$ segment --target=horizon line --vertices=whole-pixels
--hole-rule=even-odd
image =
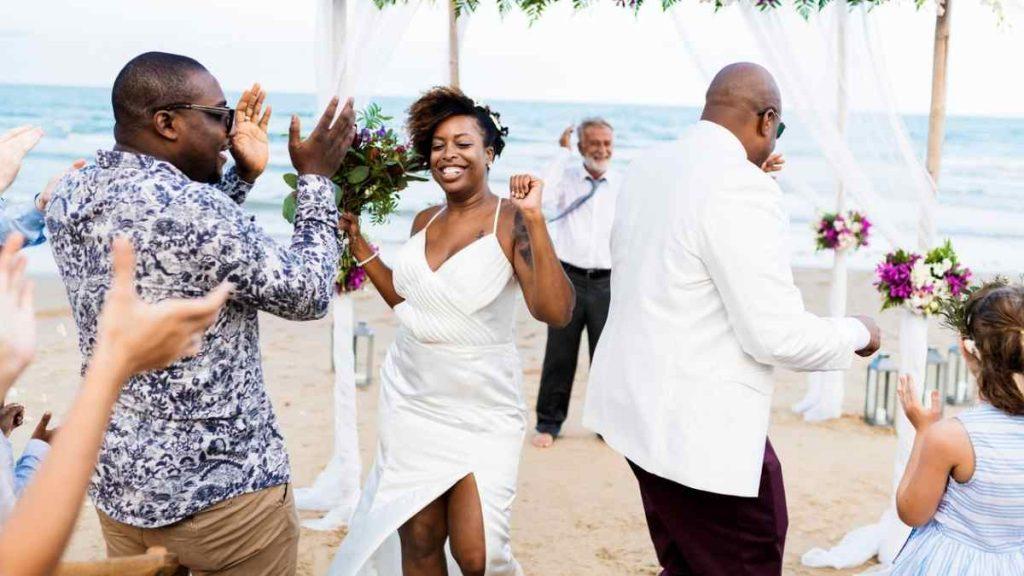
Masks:
[[[625,100],[577,100],[539,97],[531,99],[507,98],[491,98],[502,102],[593,105],[626,105],[657,108],[691,108],[700,107],[703,103],[687,103]],[[16,87],[86,89],[98,89],[109,88],[105,85],[78,85],[51,83],[25,82],[14,82],[0,81],[0,87]],[[980,112],[947,112],[946,118],[1020,119],[1024,121],[1024,111],[1017,114],[999,114]],[[371,97],[396,98],[414,98],[419,94],[411,93],[375,93]],[[897,110],[901,116],[913,116],[926,117],[930,114],[928,109],[922,110]],[[315,91],[275,90],[282,94],[316,97]],[[240,93],[246,88],[229,88],[225,91]]]

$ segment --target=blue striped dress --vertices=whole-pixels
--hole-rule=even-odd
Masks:
[[[1011,416],[984,402],[976,407],[957,416],[967,431],[975,452],[975,472],[967,483],[961,484],[950,478],[944,495],[932,520],[923,527],[915,528],[894,564],[891,574],[900,576],[1011,575],[1024,575],[1024,416]]]

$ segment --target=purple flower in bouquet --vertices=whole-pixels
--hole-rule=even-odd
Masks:
[[[950,293],[954,296],[959,296],[965,292],[969,286],[972,272],[968,269],[962,269],[957,268],[949,271],[944,277],[949,287]]]
[[[912,274],[915,263],[922,257],[917,254],[913,254],[900,251],[888,254],[883,262],[876,267],[877,280],[874,284],[884,298],[883,309],[900,305],[914,294],[915,288],[912,278]]]
[[[345,279],[346,291],[351,292],[357,291],[361,289],[367,278],[367,275],[363,267],[355,267],[350,270]]]

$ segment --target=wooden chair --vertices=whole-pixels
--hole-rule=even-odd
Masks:
[[[144,555],[116,558],[98,561],[78,562],[64,562],[59,565],[54,575],[58,576],[172,576],[189,573],[180,567],[176,555],[168,552],[164,547],[150,547]]]

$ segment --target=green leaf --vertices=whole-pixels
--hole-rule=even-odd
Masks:
[[[363,165],[361,166],[357,166],[348,172],[346,176],[348,182],[352,184],[359,184],[365,181],[370,176],[370,167]]]
[[[334,193],[335,202],[336,206],[340,207],[342,203],[343,193],[342,188],[337,185],[333,185]]]
[[[406,180],[411,181],[424,182],[429,181],[429,178],[415,175],[408,173],[405,176]]]
[[[287,173],[283,175],[284,182],[293,190],[297,190],[297,184],[298,176],[293,173]]]
[[[288,195],[284,200],[282,208],[282,215],[290,224],[294,224],[296,209],[296,193],[294,192]]]

